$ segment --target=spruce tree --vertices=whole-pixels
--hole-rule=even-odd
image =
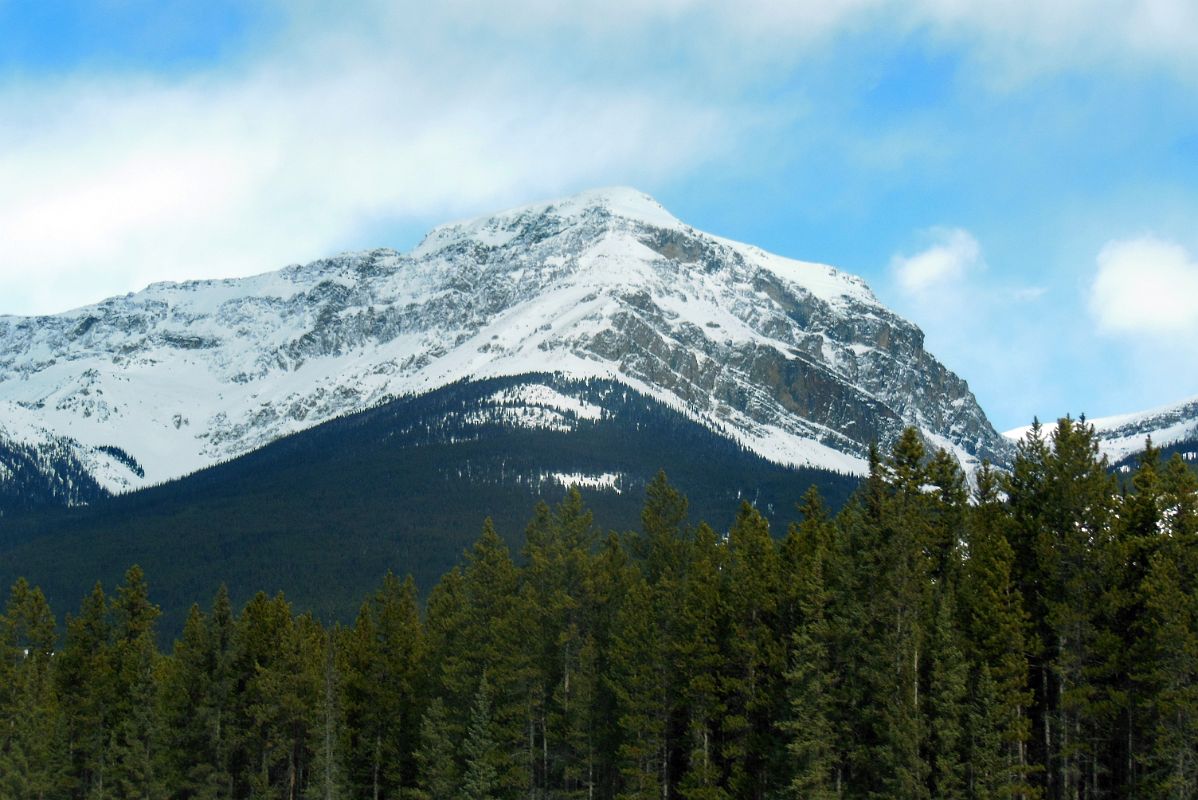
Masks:
[[[115,681],[107,598],[98,582],[82,603],[78,616],[68,615],[63,649],[55,664],[55,678],[63,712],[68,761],[63,781],[68,791],[75,797],[102,796],[111,791],[113,762],[111,747]]]
[[[744,502],[729,533],[723,590],[728,616],[725,644],[725,662],[721,682],[724,708],[722,754],[727,772],[727,787],[734,796],[759,799],[776,788],[770,784],[779,760],[785,756],[773,725],[783,700],[782,675],[785,670],[785,651],[778,633],[778,615],[781,590],[781,572],[778,552],[769,532],[768,522],[755,508]]]
[[[346,722],[342,705],[342,680],[338,666],[337,641],[342,637],[338,628],[326,632],[320,692],[320,703],[313,728],[314,740],[312,761],[305,797],[314,800],[337,800],[349,796],[344,768],[345,759],[342,745],[346,739]]]
[[[677,669],[680,676],[680,702],[686,714],[687,769],[679,782],[679,795],[687,800],[723,800],[728,797],[722,783],[718,736],[724,709],[719,678],[723,660],[721,651],[724,610],[721,592],[721,573],[724,562],[724,548],[713,529],[704,523],[697,527],[686,568],[677,651]]]
[[[56,795],[62,788],[66,754],[63,741],[61,709],[53,681],[54,657],[57,639],[54,616],[40,589],[31,587],[22,578],[13,586],[4,615],[0,617],[0,733],[0,796],[42,798]]]
[[[668,694],[669,667],[659,624],[654,613],[652,589],[640,574],[631,577],[628,590],[618,614],[609,656],[608,685],[616,701],[615,713],[620,738],[617,753],[622,788],[616,796],[622,800],[646,800],[663,797],[668,779],[666,737],[670,705]]]
[[[1028,746],[1031,730],[1028,712],[1033,696],[1028,686],[1029,678],[1027,638],[1029,623],[1021,595],[1014,581],[1015,553],[1008,540],[1012,520],[998,495],[998,477],[986,463],[977,475],[976,501],[968,516],[966,547],[968,557],[962,565],[957,604],[963,635],[963,648],[970,668],[968,725],[966,755],[968,791],[976,797],[1027,797],[1032,792]]]
[[[685,556],[685,527],[687,518],[688,500],[677,489],[670,485],[664,471],[659,471],[646,489],[646,500],[641,513],[642,533],[634,539],[633,551],[645,564],[647,578],[652,583],[656,583],[662,575],[667,572],[680,577]]]
[[[356,792],[374,799],[400,797],[403,789],[414,785],[413,755],[418,737],[419,699],[423,686],[425,647],[414,583],[410,578],[402,582],[388,571],[380,589],[362,606],[355,624],[343,637],[345,668],[345,712],[349,727],[349,770],[351,782]]]
[[[839,772],[836,730],[832,719],[833,681],[829,651],[830,637],[828,611],[831,598],[826,579],[833,560],[833,532],[817,489],[811,487],[799,508],[805,519],[800,525],[791,525],[786,548],[793,553],[790,579],[796,599],[796,616],[790,641],[789,669],[784,673],[788,706],[779,727],[787,739],[788,779],[785,794],[796,799],[831,800],[839,796],[837,777]]]
[[[488,675],[488,704],[496,750],[492,760],[501,790],[511,793],[524,792],[534,785],[535,765],[543,767],[547,760],[545,736],[549,690],[545,664],[540,660],[544,639],[542,598],[522,588],[520,571],[514,564],[507,546],[487,519],[480,537],[468,554],[462,584],[464,607],[462,646],[466,647],[469,671],[458,678],[463,681],[455,687],[450,711],[459,710],[462,729],[467,731],[480,675]],[[537,755],[530,753],[530,729],[541,736]]]
[[[497,757],[497,746],[491,729],[492,721],[491,717],[490,690],[484,673],[477,691],[470,715],[470,720],[463,745],[464,765],[461,788],[458,794],[459,800],[493,800],[498,797],[498,777],[495,764]]]
[[[128,571],[112,602],[113,631],[112,659],[114,686],[110,740],[112,744],[112,789],[116,795],[129,798],[150,798],[161,789],[155,773],[156,756],[155,747],[159,731],[158,724],[155,679],[159,655],[157,650],[155,624],[160,611],[151,603],[144,573],[135,564]]]
[[[1198,739],[1198,480],[1176,454],[1161,472],[1156,523],[1160,539],[1149,560],[1139,596],[1146,614],[1139,626],[1143,639],[1142,658],[1132,672],[1141,698],[1145,741],[1137,753],[1145,795],[1166,798],[1198,796],[1198,754],[1193,746]]]
[[[945,585],[937,594],[934,611],[934,619],[929,642],[930,670],[928,692],[928,758],[930,769],[931,797],[945,799],[966,798],[967,665],[959,644],[953,586]]]
[[[870,788],[870,796],[921,799],[928,794],[927,729],[924,713],[925,675],[928,664],[927,642],[931,616],[931,577],[935,563],[928,498],[925,494],[924,449],[914,429],[907,429],[896,444],[882,479],[877,509],[866,509],[863,535],[858,537],[866,552],[861,554],[857,590],[866,595],[864,617],[867,626],[859,711],[864,714],[863,747],[857,753],[856,776]]]
[[[1111,517],[1115,493],[1113,480],[1107,473],[1105,459],[1099,457],[1093,426],[1063,418],[1052,435],[1052,450],[1048,465],[1047,535],[1040,553],[1048,581],[1045,609],[1055,702],[1049,708],[1058,730],[1049,765],[1056,789],[1065,797],[1097,789],[1102,749],[1114,721],[1108,713],[1111,706],[1102,682],[1108,673],[1102,645],[1103,615],[1109,611],[1105,589],[1119,580],[1109,572],[1122,566],[1112,560]]]
[[[1143,593],[1148,614],[1147,631],[1150,660],[1143,665],[1140,680],[1145,687],[1150,723],[1149,742],[1142,760],[1146,773],[1146,790],[1161,798],[1184,798],[1198,795],[1198,752],[1194,749],[1198,738],[1198,596],[1193,573],[1177,564],[1179,560],[1166,548],[1153,556],[1143,588]]]
[[[456,751],[444,702],[439,698],[434,698],[427,706],[421,721],[419,744],[415,754],[419,787],[424,800],[456,797],[459,772],[455,756]]]
[[[197,605],[192,605],[181,635],[175,642],[172,656],[164,660],[159,671],[158,702],[162,728],[160,760],[162,782],[181,798],[214,798],[226,782],[220,774],[213,739],[216,710],[212,701],[212,683],[215,677],[215,651],[211,642],[206,618]]]

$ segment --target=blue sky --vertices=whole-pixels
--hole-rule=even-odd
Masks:
[[[967,380],[999,429],[1068,413],[1101,416],[1172,402],[1198,393],[1198,59],[1198,8],[1189,0],[796,0],[792,3],[612,0],[342,4],[303,0],[287,3],[0,0],[0,313],[48,313],[139,288],[152,280],[250,274],[360,246],[410,247],[434,223],[602,185],[628,184],[645,189],[690,225],[798,258],[823,261],[865,276],[881,299],[924,328],[930,349]]]

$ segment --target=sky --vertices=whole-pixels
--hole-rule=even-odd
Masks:
[[[687,224],[788,256],[831,264],[864,277],[882,301],[920,326],[929,349],[966,380],[999,430],[1070,413],[1098,417],[1166,404],[1198,394],[1198,58],[1198,5],[1191,0],[639,0],[443,0],[439,3],[216,0],[0,0],[0,314],[55,313],[166,280],[248,275],[356,248],[413,246],[435,224],[601,186],[630,185],[646,191]]]

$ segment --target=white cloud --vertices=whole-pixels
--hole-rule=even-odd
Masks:
[[[1198,333],[1198,262],[1181,245],[1151,236],[1112,241],[1105,245],[1097,257],[1097,272],[1090,289],[1089,307],[1101,331],[1114,334],[1139,334],[1152,336],[1175,333]]]
[[[568,4],[529,0],[501,4],[464,0],[435,4],[368,2],[348,7],[319,0],[296,0],[286,31],[221,68],[180,78],[122,74],[0,77],[0,312],[54,311],[161,279],[247,274],[317,257],[357,241],[363,227],[389,221],[430,222],[599,184],[632,183],[648,189],[694,170],[723,152],[753,153],[755,126],[795,110],[742,99],[785,78],[790,67],[838,36],[868,33],[891,39],[925,35],[1018,69],[1143,60],[1194,73],[1198,10],[1187,0],[1065,0],[1053,4],[1032,0],[821,0],[721,2],[714,0],[585,0]],[[902,282],[912,291],[951,279],[979,257],[966,235],[903,261]]]
[[[468,45],[448,50],[437,63],[388,42],[346,38],[334,30],[326,38],[307,38],[238,69],[174,80],[117,76],[49,78],[0,86],[0,312],[56,311],[157,280],[249,274],[313,259],[344,247],[364,226],[390,220],[438,220],[606,183],[654,184],[726,147],[738,123],[736,116],[656,86],[580,84],[525,64],[468,59]]]
[[[975,238],[966,230],[959,228],[936,228],[928,232],[933,244],[913,256],[897,255],[892,258],[891,267],[900,289],[907,294],[917,296],[957,283],[971,271],[983,267],[981,247]]]
[[[907,18],[911,25],[928,29],[934,36],[953,44],[970,43],[977,58],[988,68],[1002,71],[993,77],[1000,81],[1029,78],[1044,70],[1075,67],[1153,65],[1160,66],[1193,79],[1198,76],[1192,54],[1198,45],[1198,5],[1188,0],[972,0],[918,0],[908,7]]]

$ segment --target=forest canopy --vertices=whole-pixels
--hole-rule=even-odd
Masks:
[[[842,511],[831,516],[814,488],[805,495],[793,525],[772,535],[765,517],[744,503],[727,533],[689,522],[687,501],[661,474],[648,486],[639,531],[604,534],[574,490],[556,508],[538,505],[515,554],[488,522],[461,562],[423,599],[411,581],[387,574],[350,625],[324,624],[279,596],[258,595],[236,610],[222,588],[206,610],[194,606],[170,652],[160,651],[148,579],[136,565],[110,596],[98,585],[60,627],[40,590],[18,580],[0,622],[0,798],[526,798],[754,798],[1183,798],[1198,794],[1198,480],[1177,456],[1164,464],[1150,445],[1127,487],[1112,479],[1089,426],[1065,418],[1049,435],[1034,427],[1008,475],[982,468],[972,489],[950,455],[926,452],[913,430],[884,459],[874,452],[868,478]]]

